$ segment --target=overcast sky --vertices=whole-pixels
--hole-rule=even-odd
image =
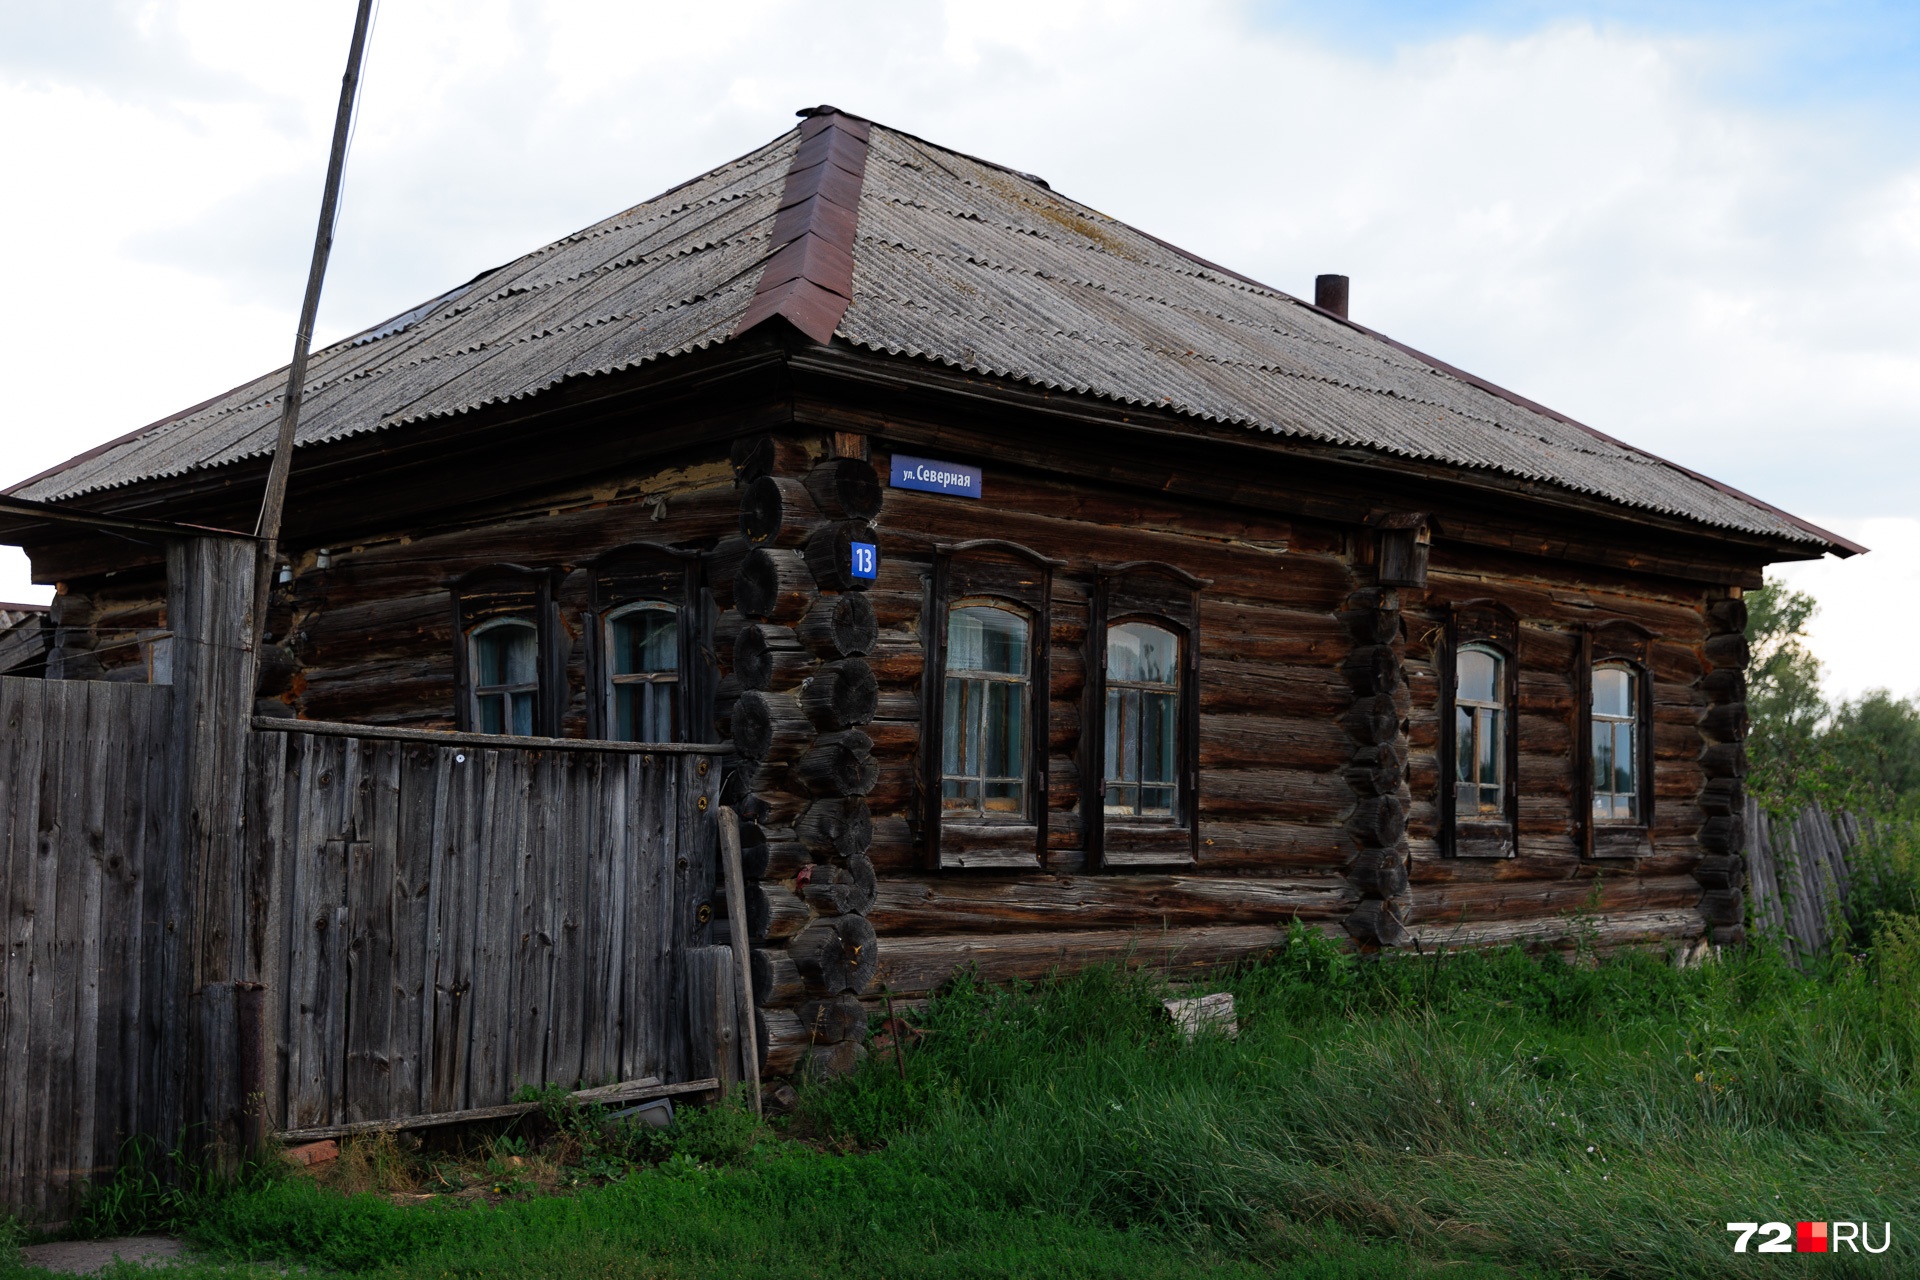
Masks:
[[[318,337],[335,340],[743,152],[790,127],[793,109],[823,101],[1046,178],[1057,190],[1282,289],[1309,296],[1317,272],[1350,274],[1355,319],[1868,544],[1873,555],[1791,571],[1824,605],[1815,638],[1835,693],[1920,689],[1899,645],[1920,621],[1920,5],[1862,2],[1608,3],[1346,0],[1342,3],[777,3],[691,4],[381,0]],[[285,362],[302,286],[353,3],[0,3],[0,165],[11,194],[0,206],[9,269],[0,326],[0,484],[11,482]],[[45,599],[16,552],[0,549],[0,599]]]

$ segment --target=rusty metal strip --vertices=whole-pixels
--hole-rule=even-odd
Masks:
[[[833,337],[853,297],[853,251],[868,152],[869,122],[824,106],[802,111],[801,144],[790,164],[774,224],[769,257],[753,298],[734,331],[736,338],[777,315],[817,342],[826,343]]]

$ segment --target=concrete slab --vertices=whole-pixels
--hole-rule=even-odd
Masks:
[[[100,1240],[60,1241],[30,1246],[22,1249],[22,1260],[28,1265],[63,1274],[88,1275],[103,1270],[118,1259],[153,1266],[180,1259],[186,1248],[181,1240],[162,1236],[137,1236]]]

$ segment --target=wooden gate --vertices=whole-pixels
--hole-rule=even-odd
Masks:
[[[267,1114],[278,1127],[298,1129],[498,1105],[524,1085],[591,1085],[648,1076],[679,1080],[708,1065],[711,1046],[689,1044],[686,949],[702,938],[717,891],[712,837],[720,771],[710,748],[587,743],[536,747],[487,745],[485,739],[290,722],[257,722],[250,747],[247,826],[254,836],[257,945],[268,995]]]
[[[79,1183],[111,1169],[124,1139],[148,1128],[156,1108],[178,1085],[168,1028],[140,1015],[173,976],[167,867],[173,807],[169,780],[172,691],[168,687],[0,677],[0,921],[5,930],[0,959],[0,1209],[58,1215]]]

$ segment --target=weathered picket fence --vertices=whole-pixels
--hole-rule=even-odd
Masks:
[[[1796,958],[1826,953],[1838,933],[1846,931],[1845,905],[1858,876],[1871,873],[1860,865],[1860,852],[1873,834],[1871,822],[1846,812],[1831,813],[1811,805],[1789,822],[1774,822],[1754,798],[1747,801],[1748,866],[1754,928],[1786,940]]]
[[[0,678],[0,1212],[60,1219],[85,1183],[110,1173],[133,1136],[231,1153],[266,1128],[297,1130],[470,1110],[504,1104],[521,1085],[737,1079],[733,967],[715,939],[720,746],[559,741],[249,719],[253,667],[245,618],[253,548],[243,540],[184,537],[169,546],[172,685]]]

